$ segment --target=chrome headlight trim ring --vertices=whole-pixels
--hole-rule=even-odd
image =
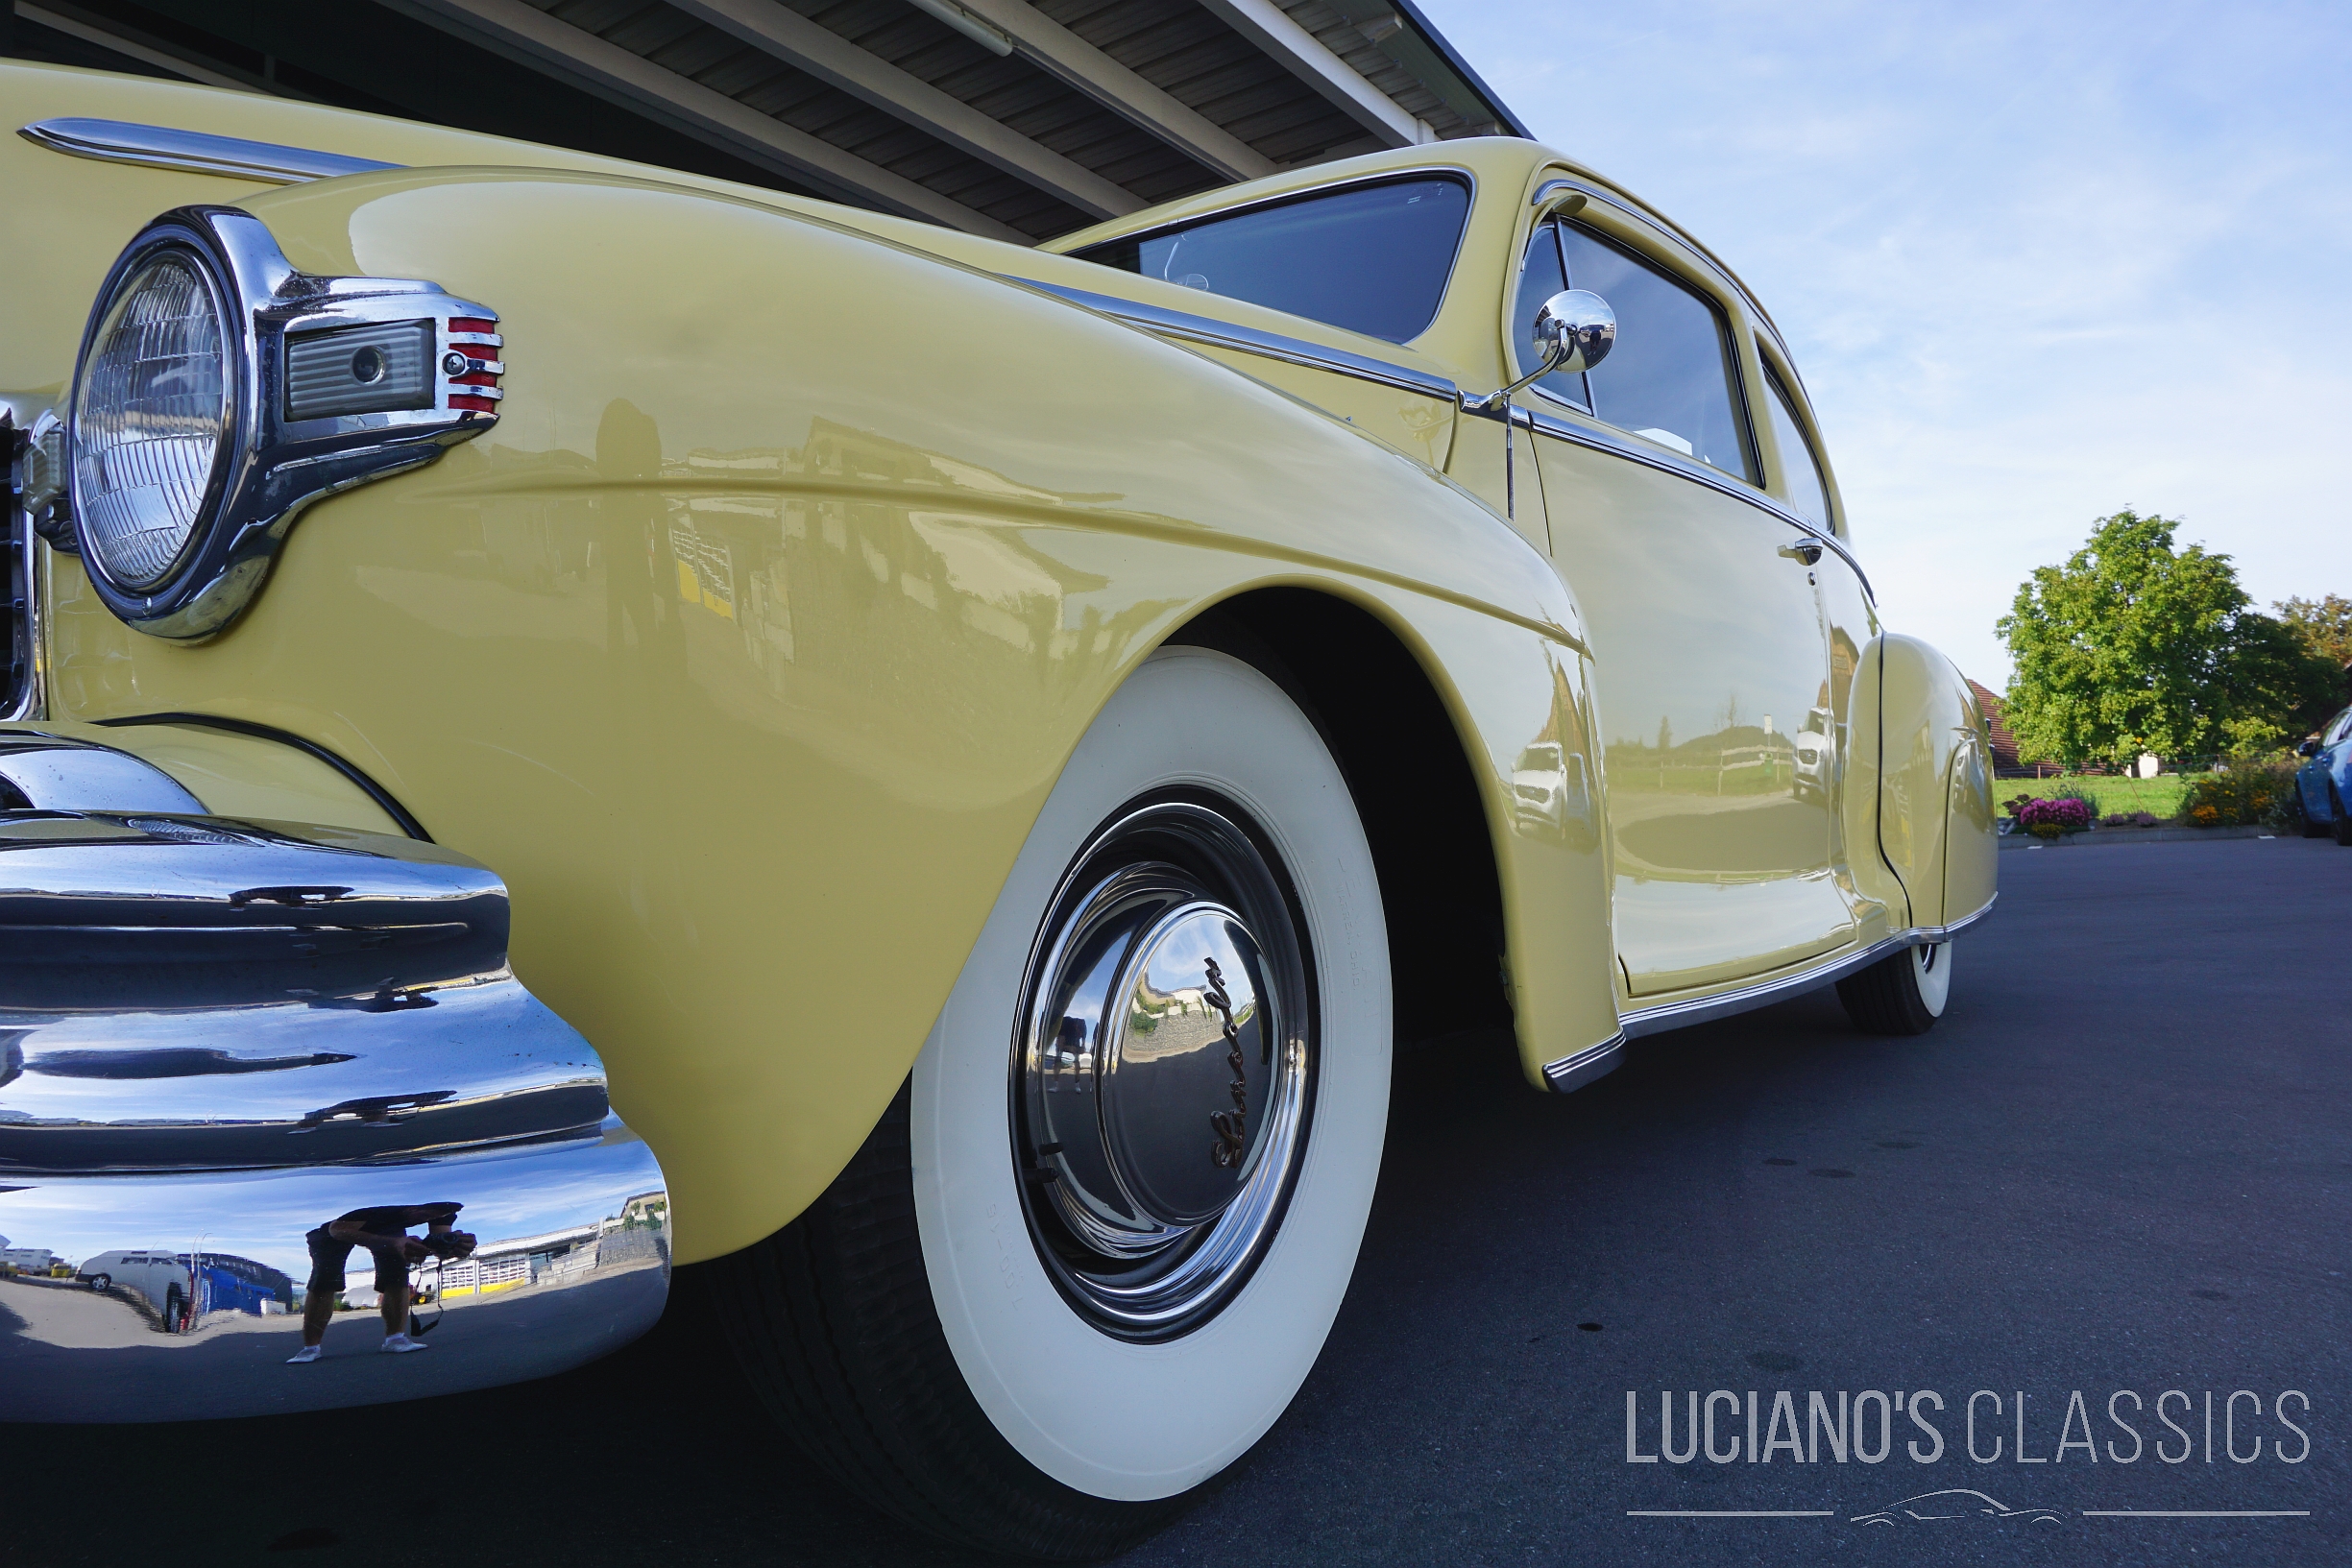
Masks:
[[[75,407],[96,404],[81,426],[76,455],[85,473],[73,479],[85,525],[80,536],[94,567],[129,591],[147,591],[169,578],[194,547],[224,489],[238,422],[241,359],[234,346],[236,312],[216,270],[168,233],[155,236],[118,266],[122,281],[105,292],[87,332],[90,342],[75,385]],[[154,302],[170,298],[177,280],[188,299],[179,321],[158,318]],[[192,384],[189,370],[207,356],[214,361],[209,387]],[[121,484],[101,492],[92,482],[100,474],[146,481]],[[197,342],[199,310],[209,314],[209,345]],[[210,426],[209,450],[191,449],[200,426]]]
[[[96,594],[119,619],[149,634],[185,641],[211,637],[232,623],[256,593],[286,533],[303,508],[328,495],[426,464],[495,424],[502,371],[497,311],[421,280],[316,277],[296,271],[260,220],[234,207],[178,208],[156,219],[122,252],[97,294],[77,358],[69,429],[75,528],[85,567]],[[90,411],[85,406],[98,333],[126,287],[167,253],[179,253],[212,290],[224,332],[222,368],[230,413],[204,501],[189,537],[166,571],[150,582],[125,581],[88,535],[79,451]],[[408,405],[296,419],[287,387],[287,347],[334,333],[407,324],[430,332],[426,384],[393,399]],[[347,396],[330,400],[340,410],[367,400]]]

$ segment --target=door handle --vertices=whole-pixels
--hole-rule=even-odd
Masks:
[[[1777,553],[1783,557],[1799,561],[1808,567],[1817,566],[1825,548],[1819,542],[1809,539],[1804,539],[1793,544],[1781,546]]]

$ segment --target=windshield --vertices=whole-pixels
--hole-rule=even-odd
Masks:
[[[1122,238],[1074,253],[1080,259],[1281,310],[1394,343],[1404,343],[1425,331],[1439,308],[1467,217],[1470,192],[1458,178],[1427,177],[1344,189],[1143,236]]]

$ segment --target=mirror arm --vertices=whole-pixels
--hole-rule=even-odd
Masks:
[[[1562,355],[1557,359],[1542,365],[1494,393],[1482,396],[1461,394],[1461,406],[1466,412],[1493,415],[1498,406],[1507,411],[1512,397],[1553,370],[1567,356]]]

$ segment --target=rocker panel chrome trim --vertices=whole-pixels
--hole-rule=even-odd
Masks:
[[[1547,1086],[1555,1093],[1566,1093],[1582,1087],[1615,1070],[1623,1062],[1623,1049],[1630,1036],[1621,1029],[1617,1034],[1599,1044],[1545,1066],[1542,1070]]]
[[[1806,971],[1726,992],[1632,1010],[1619,1015],[1625,1037],[1637,1037],[1722,1018],[1779,1001],[1829,985],[1895,953],[1943,942],[1990,914],[1994,901],[1989,901],[1981,909],[1943,927],[1914,928]]]

